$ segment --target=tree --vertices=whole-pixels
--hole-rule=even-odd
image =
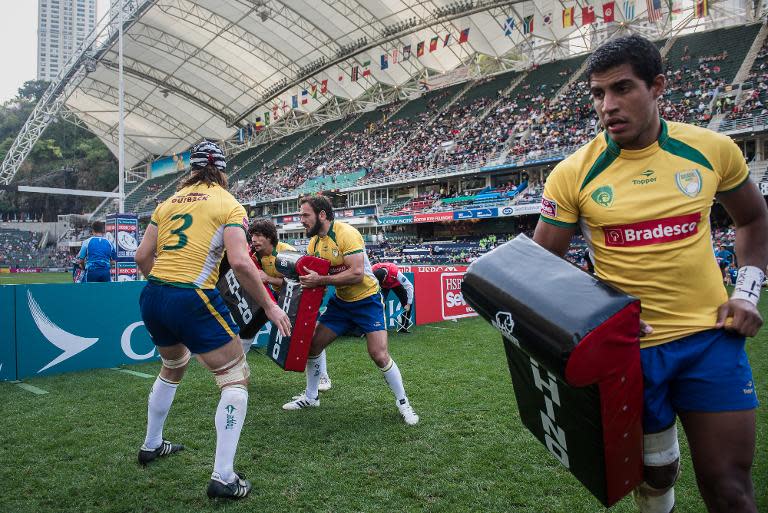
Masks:
[[[18,90],[17,99],[29,102],[36,104],[42,97],[44,93],[51,83],[44,80],[31,80],[25,82]]]

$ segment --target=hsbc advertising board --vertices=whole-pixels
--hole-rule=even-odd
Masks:
[[[476,316],[477,314],[465,301],[461,292],[461,283],[466,272],[468,266],[446,266],[415,265],[411,266],[399,266],[400,271],[413,273],[414,278],[416,311],[416,321],[418,325]]]

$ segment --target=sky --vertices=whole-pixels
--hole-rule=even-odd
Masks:
[[[16,96],[18,89],[26,80],[35,80],[37,67],[36,56],[37,50],[38,0],[0,0],[0,4],[3,14],[0,18],[0,46],[3,56],[3,73],[0,73],[0,104]],[[110,0],[97,0],[97,21],[108,9]]]

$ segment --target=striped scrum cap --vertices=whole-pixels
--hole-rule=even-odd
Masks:
[[[212,163],[218,170],[223,171],[226,169],[226,163],[224,154],[218,145],[210,141],[203,141],[192,147],[190,158],[190,166],[193,168],[203,168]]]

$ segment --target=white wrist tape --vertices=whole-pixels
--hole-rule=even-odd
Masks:
[[[753,266],[744,266],[739,268],[734,291],[731,296],[731,299],[741,299],[746,300],[757,306],[760,297],[761,289],[765,279],[765,274],[760,268]]]

